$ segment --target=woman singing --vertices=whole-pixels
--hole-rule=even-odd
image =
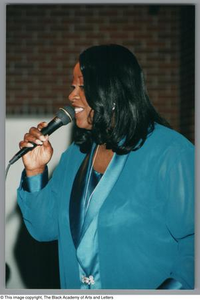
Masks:
[[[167,122],[159,116],[148,97],[141,68],[135,56],[126,48],[118,45],[92,46],[82,53],[73,70],[72,91],[69,96],[69,100],[75,112],[75,137],[73,143],[62,155],[60,161],[51,178],[48,179],[48,163],[52,156],[53,150],[48,138],[42,135],[41,130],[47,123],[41,123],[35,128],[31,128],[20,143],[20,147],[31,147],[30,141],[39,145],[24,156],[23,161],[25,167],[18,193],[18,201],[26,225],[31,235],[38,241],[47,241],[58,240],[61,289],[194,289],[193,257],[194,213],[194,147],[185,137],[170,128]]]

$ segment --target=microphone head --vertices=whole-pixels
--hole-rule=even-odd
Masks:
[[[65,125],[73,121],[75,116],[75,113],[73,108],[69,106],[64,106],[64,107],[59,109],[56,114],[56,115],[61,121],[63,125]]]

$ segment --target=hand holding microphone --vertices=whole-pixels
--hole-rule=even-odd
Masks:
[[[24,140],[19,143],[20,149],[9,162],[10,165],[17,161],[19,158],[23,157],[23,162],[26,170],[27,176],[32,176],[43,172],[46,165],[50,160],[53,153],[53,149],[49,141],[48,136],[60,127],[69,123],[74,119],[74,111],[72,107],[66,106],[67,107],[60,108],[55,117],[48,124],[45,122],[41,122],[37,127],[32,127],[29,132],[24,135]]]
[[[26,153],[28,154],[23,155],[22,158],[26,171],[27,176],[32,176],[43,172],[47,163],[49,162],[53,154],[53,149],[50,142],[49,141],[48,135],[44,136],[42,133],[42,129],[46,127],[47,123],[43,122],[39,124],[38,124],[37,128],[35,127],[31,127],[29,131],[29,132],[24,135],[24,140],[19,143],[20,149],[22,149],[27,148],[31,150]]]

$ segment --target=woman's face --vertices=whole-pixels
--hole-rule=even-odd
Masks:
[[[91,122],[91,118],[93,114],[93,112],[90,106],[89,106],[85,97],[84,88],[83,76],[81,71],[80,69],[80,65],[81,64],[77,63],[74,68],[73,73],[73,78],[72,85],[73,91],[70,93],[69,98],[70,101],[75,110],[75,114],[76,124],[79,128],[81,128],[89,130],[92,128]]]

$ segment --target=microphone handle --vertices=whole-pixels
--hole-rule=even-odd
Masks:
[[[54,119],[50,121],[46,127],[42,128],[41,133],[44,135],[49,135],[53,133],[56,130],[63,125],[62,121],[57,117],[54,118]],[[24,155],[35,148],[38,145],[32,142],[29,142],[34,146],[32,147],[24,147],[17,152],[14,156],[9,162],[9,164],[13,164],[14,163]]]

